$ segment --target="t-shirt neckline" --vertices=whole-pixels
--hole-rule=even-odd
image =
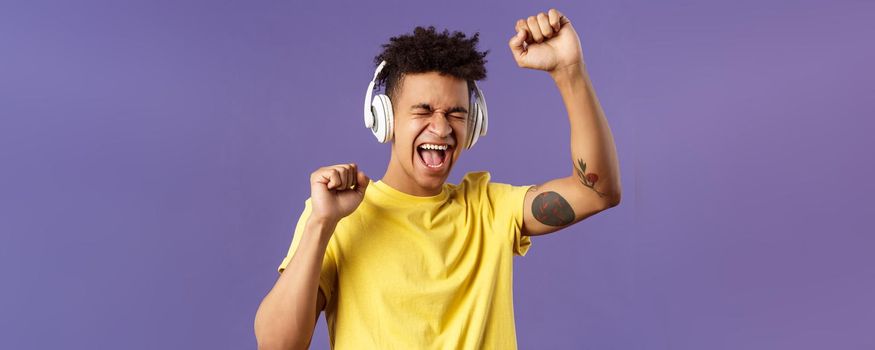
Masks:
[[[374,187],[387,197],[397,200],[408,202],[414,202],[426,204],[431,203],[437,203],[444,202],[448,196],[448,187],[446,184],[442,185],[442,192],[433,196],[417,196],[405,193],[392,187],[381,180],[379,180],[373,183]]]

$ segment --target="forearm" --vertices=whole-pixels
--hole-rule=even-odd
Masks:
[[[308,220],[296,251],[288,265],[280,276],[275,286],[263,300],[256,314],[255,323],[255,331],[259,349],[305,349],[310,341],[318,314],[317,305],[320,272],[328,241],[337,223],[317,222]]]
[[[571,139],[572,173],[571,177],[576,179],[582,190],[592,192],[610,206],[615,205],[619,202],[621,190],[618,158],[614,141],[608,122],[599,103],[584,64],[575,65],[554,71],[550,73],[559,90],[569,117]],[[581,168],[584,163],[585,169]]]

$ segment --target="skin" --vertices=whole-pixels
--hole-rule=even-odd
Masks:
[[[538,194],[533,200],[532,207],[532,211],[534,218],[545,225],[562,227],[572,223],[574,218],[574,213],[569,204],[562,196],[553,191],[549,191]]]
[[[518,21],[514,29],[517,33],[507,42],[518,67],[548,72],[559,90],[568,114],[571,138],[571,156],[569,174],[532,187],[525,195],[523,226],[523,235],[540,235],[554,232],[618,204],[621,196],[619,165],[612,135],[585,68],[579,38],[570,21],[557,10],[553,9]],[[269,294],[265,297],[256,314],[255,331],[260,349],[304,349],[308,347],[319,312],[325,309],[326,299],[318,287],[319,273],[328,242],[338,221],[353,212],[362,201],[370,180],[354,163],[325,166],[316,170],[310,176],[312,210],[297,251]],[[466,131],[466,122],[451,112],[455,107],[468,107],[467,87],[464,81],[432,72],[408,75],[403,78],[401,92],[393,103],[395,131],[390,160],[383,178],[385,183],[403,192],[418,196],[437,196],[461,153],[461,146],[456,143]],[[439,171],[431,171],[421,164],[415,147],[424,142],[452,144],[450,157]],[[429,104],[429,109],[412,107],[423,103]]]
[[[459,140],[463,140],[467,130],[468,89],[464,80],[433,72],[409,74],[404,76],[399,94],[393,102],[393,113],[395,117],[394,138],[392,145],[390,161],[382,181],[388,185],[403,192],[417,196],[433,196],[440,193],[445,182],[461,153],[462,148]],[[437,171],[430,169],[423,164],[416,147],[424,143],[447,144],[449,157]]]
[[[568,114],[571,138],[571,168],[568,176],[551,180],[533,187],[526,193],[522,234],[531,236],[551,233],[573,224],[604,210],[619,204],[621,195],[619,167],[613,137],[586,70],[579,38],[570,20],[555,9],[516,21],[515,28],[516,34],[507,42],[518,67],[548,72],[559,90]]]

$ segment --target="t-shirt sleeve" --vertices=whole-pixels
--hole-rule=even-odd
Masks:
[[[524,210],[525,193],[534,185],[527,185],[519,186],[502,183],[487,182],[487,196],[493,211],[494,217],[494,224],[496,228],[506,230],[514,255],[523,256],[527,253],[532,243],[531,237],[522,235],[522,230]]]
[[[337,269],[335,257],[334,246],[330,241],[323,260],[319,281],[319,286],[326,298],[326,301],[331,300]],[[309,198],[305,202],[305,207],[297,222],[291,244],[287,254],[277,269],[278,273],[282,273],[290,262],[301,240],[306,222],[310,215],[311,211],[311,203]]]

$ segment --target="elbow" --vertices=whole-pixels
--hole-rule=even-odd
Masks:
[[[604,200],[605,205],[603,209],[607,209],[615,207],[619,205],[621,201],[621,191],[617,190],[612,192],[605,196],[605,202]]]
[[[277,338],[272,336],[269,330],[265,328],[262,321],[257,318],[256,319],[254,327],[256,341],[258,350],[263,350],[288,349],[286,345],[279,342]]]
[[[286,350],[307,349],[309,346],[309,339],[299,334],[294,334],[294,332],[284,332],[285,334],[278,333],[276,330],[257,330],[256,334],[257,350]]]
[[[304,347],[286,346],[275,344],[266,344],[259,342],[257,348],[259,350],[279,350],[300,349],[307,349]]]
[[[260,350],[273,350],[284,349],[288,349],[290,348],[285,348],[276,344],[272,344],[264,342],[258,339],[257,344],[257,349]]]
[[[615,207],[619,205],[621,201],[621,197],[619,194],[614,196],[608,201],[608,208],[610,208]]]
[[[263,336],[259,337],[256,337],[257,341],[257,350],[280,350],[303,349],[307,349],[309,344],[307,342],[303,342],[292,339],[288,339],[284,340],[278,337],[268,337]]]
[[[277,350],[306,349],[309,345],[309,339],[302,334],[296,333],[293,328],[289,329],[276,327],[276,320],[272,320],[265,316],[260,308],[256,316],[254,324],[254,331],[258,350]]]

